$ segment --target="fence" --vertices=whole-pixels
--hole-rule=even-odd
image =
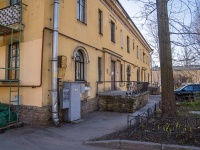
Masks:
[[[127,119],[128,125],[128,135],[130,139],[138,140],[143,141],[148,141],[160,143],[173,144],[190,145],[194,145],[200,146],[200,117],[163,117],[159,115],[156,115],[159,107],[160,107],[160,103],[150,108],[144,113],[140,115],[136,116],[133,116],[129,115]]]
[[[148,90],[148,84],[149,84],[148,82],[144,82],[130,81],[103,81],[99,82],[98,80],[97,85],[97,90],[96,92],[97,94],[102,92],[117,91],[117,90],[124,91],[128,91],[132,93],[130,94],[135,94],[144,92]]]
[[[127,123],[129,131],[129,136],[132,132],[133,125],[139,125],[137,124],[143,122],[153,115],[156,115],[157,111],[161,108],[161,102],[157,102],[159,103],[156,103],[151,107],[148,108],[147,111],[144,112],[136,116],[130,115],[127,116]]]

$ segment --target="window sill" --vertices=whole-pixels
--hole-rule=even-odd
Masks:
[[[87,26],[87,23],[82,21],[78,19],[76,20],[82,24]]]
[[[74,82],[82,83],[86,83],[88,81],[82,80],[75,80]]]

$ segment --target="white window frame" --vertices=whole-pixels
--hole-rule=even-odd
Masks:
[[[86,20],[87,22],[86,18],[87,19],[86,7],[87,8],[86,6],[87,2],[86,4],[87,0],[77,0],[77,21],[78,19],[81,23],[82,22],[86,24]]]

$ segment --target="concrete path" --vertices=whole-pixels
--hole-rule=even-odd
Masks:
[[[32,128],[27,126],[22,128],[16,129],[7,130],[5,134],[0,134],[0,150],[58,150],[110,150],[107,148],[102,148],[85,145],[82,143],[89,140],[95,138],[108,134],[126,127],[127,123],[127,113],[103,112],[95,112],[88,115],[83,116],[80,122],[75,124],[66,123],[62,125],[62,126],[58,128],[54,127],[50,127],[42,129]],[[148,104],[139,111],[134,113],[135,116],[147,110],[147,108],[152,106],[160,100],[160,96],[150,96]]]

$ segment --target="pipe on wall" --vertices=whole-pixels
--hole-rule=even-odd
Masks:
[[[58,70],[57,66],[58,62],[58,34],[59,16],[59,0],[54,0],[54,7],[53,12],[54,10],[53,23],[53,39],[52,56],[52,119],[55,125],[60,125],[60,121],[58,115],[58,86],[57,84]]]

